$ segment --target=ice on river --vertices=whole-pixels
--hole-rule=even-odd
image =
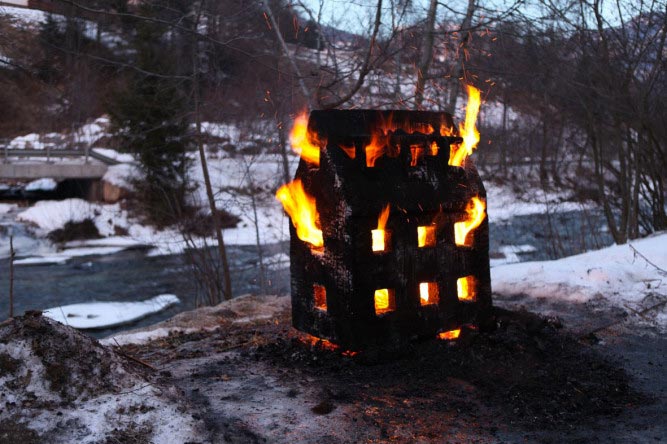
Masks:
[[[51,308],[43,311],[43,315],[62,323],[78,329],[91,329],[106,328],[126,324],[159,312],[173,305],[180,303],[180,299],[176,296],[171,294],[163,294],[144,301],[136,302],[95,302],[74,304]]]

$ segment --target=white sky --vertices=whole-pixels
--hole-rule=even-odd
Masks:
[[[368,30],[374,19],[377,0],[300,0],[316,15],[321,14],[322,23],[355,33],[361,33]],[[450,0],[445,3],[446,9],[441,1],[438,10],[438,14],[441,19],[446,15],[452,17],[456,15],[461,18],[465,12],[468,0]],[[536,20],[541,14],[541,8],[537,7],[541,0],[522,0],[518,12],[530,19]],[[619,14],[616,4],[616,0],[602,0],[601,3],[604,17],[610,24],[616,24],[620,22]],[[428,0],[412,0],[411,12],[403,22],[409,22],[425,17],[428,4]],[[515,0],[478,0],[478,4],[489,10],[506,11],[515,4]],[[620,0],[623,19],[627,20],[638,13],[637,8],[639,3],[635,0]],[[383,25],[390,26],[391,22],[391,7],[400,0],[383,0]],[[545,3],[558,4],[561,0],[544,0]],[[475,17],[479,19],[479,12]]]

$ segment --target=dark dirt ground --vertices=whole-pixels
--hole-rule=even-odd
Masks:
[[[224,323],[214,331],[186,334],[177,334],[142,345],[125,345],[120,350],[155,367],[162,383],[179,386],[205,423],[212,442],[263,443],[622,443],[667,442],[667,408],[666,393],[667,340],[646,330],[628,327],[612,313],[590,313],[591,307],[572,307],[582,318],[594,319],[603,326],[577,325],[578,329],[561,329],[559,319],[539,317],[525,311],[496,310],[497,331],[486,334],[465,330],[457,342],[430,340],[418,342],[399,356],[383,359],[368,353],[354,355],[303,341],[290,329],[288,311],[269,319],[240,324]]]

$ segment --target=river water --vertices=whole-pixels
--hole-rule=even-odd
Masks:
[[[103,337],[118,331],[150,324],[166,319],[177,313],[195,307],[198,287],[187,258],[183,255],[149,257],[144,250],[130,250],[110,255],[75,258],[62,265],[16,266],[14,281],[14,314],[21,314],[28,310],[40,310],[67,304],[97,301],[139,301],[164,293],[176,294],[183,303],[128,325],[111,329],[92,331],[93,336]],[[490,223],[490,248],[494,265],[508,260],[519,261],[553,259],[612,244],[612,238],[603,230],[604,220],[600,213],[592,211],[575,211],[550,215],[540,214],[516,217],[501,223]],[[228,246],[234,296],[260,292],[258,251],[255,246]],[[284,259],[266,271],[266,292],[274,294],[290,294],[289,265]],[[11,229],[16,239],[17,252],[43,249],[42,241],[34,238],[20,225],[12,224]],[[0,260],[0,320],[8,314],[9,262],[6,258]],[[263,246],[262,253],[265,258],[285,258],[289,253],[289,244],[285,242]],[[0,249],[8,249],[8,234],[10,223],[0,217]],[[0,258],[7,256],[0,250]]]

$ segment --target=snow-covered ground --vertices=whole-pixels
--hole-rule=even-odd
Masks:
[[[530,298],[547,302],[560,301],[568,303],[588,303],[603,307],[615,307],[637,314],[641,314],[640,319],[667,332],[667,233],[661,233],[643,239],[632,241],[625,245],[616,245],[599,250],[551,261],[535,262],[527,262],[498,266],[491,269],[493,291],[505,295],[527,294]],[[545,311],[549,305],[544,304]]]
[[[152,379],[128,361],[90,338],[44,317],[28,317],[0,325],[0,354],[3,364],[0,380],[3,406],[0,410],[0,423],[12,425],[9,438],[5,427],[3,434],[5,441],[14,443],[33,442],[67,443],[132,442],[138,439],[142,442],[171,443],[195,442],[197,437],[202,435],[202,424],[187,411],[187,404],[176,400],[176,389],[157,386]]]

